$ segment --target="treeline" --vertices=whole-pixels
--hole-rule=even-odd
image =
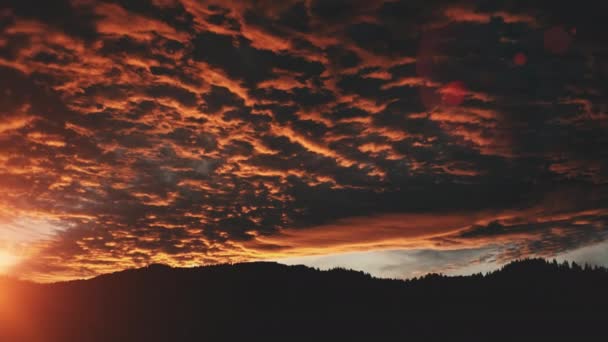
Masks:
[[[513,262],[492,273],[453,277],[434,274],[404,281],[374,278],[365,273],[340,269],[321,271],[302,266],[288,266],[272,263],[253,263],[182,269],[158,265],[101,276],[90,280],[44,285],[25,283],[9,286],[10,281],[3,281],[4,297],[10,298],[12,324],[0,322],[0,341],[147,341],[360,341],[469,341],[473,340],[576,341],[596,340],[606,334],[604,328],[608,322],[608,272],[605,268],[571,263],[531,259]]]

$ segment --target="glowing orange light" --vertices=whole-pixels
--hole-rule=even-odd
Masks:
[[[522,66],[526,64],[527,62],[527,57],[524,53],[520,52],[516,54],[513,59],[514,64],[518,66]]]
[[[464,83],[460,81],[456,81],[449,83],[443,87],[441,91],[443,103],[452,106],[458,106],[463,102],[467,92]]]
[[[5,251],[0,251],[0,274],[5,273],[9,268],[13,266],[19,261],[18,257],[9,253]]]

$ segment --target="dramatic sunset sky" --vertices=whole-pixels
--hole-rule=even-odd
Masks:
[[[326,267],[344,266],[388,277],[410,277],[429,272],[456,274],[489,270],[513,259],[538,255],[608,265],[608,21],[605,1],[297,0],[272,1],[168,0],[4,0],[0,6],[0,272],[38,281],[74,279],[155,263],[183,266],[261,260]]]

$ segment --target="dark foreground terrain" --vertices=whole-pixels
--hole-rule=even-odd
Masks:
[[[0,279],[0,342],[91,341],[361,341],[482,341],[608,341],[608,272],[604,269],[593,269],[535,260],[515,262],[487,276],[445,277],[436,274],[408,281],[374,279],[363,273],[343,270],[321,271],[301,266],[292,267],[271,263],[257,263],[178,269],[158,265],[106,275],[90,280],[43,285]]]

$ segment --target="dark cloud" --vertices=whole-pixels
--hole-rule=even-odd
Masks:
[[[281,53],[276,53],[270,50],[264,50],[253,47],[248,39],[241,37],[235,39],[227,35],[221,35],[210,32],[205,32],[197,35],[193,42],[194,46],[193,57],[197,60],[204,61],[223,70],[228,75],[244,81],[250,85],[254,85],[262,81],[272,79],[276,76],[273,69],[281,69],[304,75],[305,78],[318,77],[323,71],[323,66],[319,63],[306,61],[305,59]]]
[[[33,0],[15,1],[9,0],[1,6],[8,9],[18,17],[37,20],[63,31],[70,35],[90,41],[94,40],[97,35],[95,24],[98,17],[94,14],[93,7],[85,4],[87,2],[75,2],[67,0],[60,0],[53,3],[41,2]]]

